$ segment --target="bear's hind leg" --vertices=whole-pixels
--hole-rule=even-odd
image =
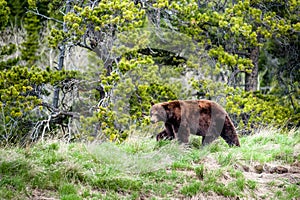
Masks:
[[[226,116],[225,122],[220,136],[227,142],[229,146],[234,146],[232,145],[239,146],[240,146],[240,144],[237,133],[236,132],[235,128],[232,122],[229,117],[230,116]]]

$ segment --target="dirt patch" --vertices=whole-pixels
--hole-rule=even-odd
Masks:
[[[203,164],[205,169],[213,170],[217,170],[220,169],[220,164],[218,162],[213,156],[209,155],[207,156],[203,159],[201,160],[200,164]]]
[[[197,196],[191,198],[190,200],[237,200],[241,198],[237,197],[226,197],[215,194],[217,193],[210,192],[209,193],[197,195]]]
[[[266,197],[274,197],[276,191],[285,186],[291,184],[295,184],[300,186],[300,162],[297,161],[289,165],[286,164],[270,163],[261,164],[257,162],[251,163],[250,165],[239,163],[234,164],[233,167],[237,170],[243,172],[245,179],[253,181],[257,184],[255,189],[250,191],[244,191],[244,195],[248,195],[254,197],[258,199],[262,199]],[[214,157],[209,155],[196,164],[203,164],[206,171],[208,170],[211,171],[220,169],[220,165]],[[239,197],[229,197],[220,196],[212,192],[202,194],[195,196],[190,199],[219,199],[223,200],[232,199],[239,199]],[[236,178],[231,177],[230,173],[225,170],[222,175],[219,179],[219,181],[226,185],[234,180]]]
[[[299,184],[300,182],[300,174],[291,173],[279,174],[275,174],[263,173],[259,174],[254,172],[244,172],[244,174],[245,178],[250,179],[262,184],[270,184],[272,181],[272,185],[276,184],[277,182],[279,183],[283,183],[287,181],[291,183],[292,184]]]
[[[258,199],[262,198],[266,196],[270,197],[274,195],[274,189],[282,187],[287,184],[295,184],[300,185],[300,167],[299,161],[291,165],[279,165],[267,163],[263,165],[259,164],[253,164],[253,166],[248,166],[247,170],[243,170],[243,173],[246,179],[254,181],[258,184],[255,190],[255,194],[256,194]],[[243,166],[240,166],[239,169],[243,169]]]
[[[31,195],[30,198],[32,200],[57,200],[60,198],[53,197],[53,193],[52,195],[51,192],[38,189],[34,189],[36,190],[33,190]]]

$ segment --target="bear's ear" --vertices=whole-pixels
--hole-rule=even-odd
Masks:
[[[166,102],[162,104],[162,107],[166,110],[170,110],[170,106],[169,103]]]
[[[155,103],[151,100],[150,102],[151,106],[155,105]]]

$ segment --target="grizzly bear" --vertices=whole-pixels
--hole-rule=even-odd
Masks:
[[[173,101],[155,104],[151,107],[150,112],[150,122],[155,123],[160,121],[164,121],[165,129],[156,136],[157,140],[167,139],[171,140],[175,138],[181,143],[188,143],[190,134],[202,136],[202,145],[209,144],[219,136],[220,136],[231,146],[240,146],[239,140],[234,126],[227,112],[220,105],[215,102],[208,100],[177,100]]]

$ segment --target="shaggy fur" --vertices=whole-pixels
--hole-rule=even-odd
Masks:
[[[214,140],[220,135],[230,146],[240,146],[239,140],[234,126],[228,114],[220,105],[215,102],[207,100],[190,100],[186,101],[176,100],[177,101],[166,102],[153,105],[150,111],[150,119],[152,123],[157,123],[155,122],[161,121],[165,122],[165,129],[156,136],[157,140],[165,139],[169,139],[171,140],[175,138],[182,143],[188,143],[189,135],[192,134],[202,136],[202,144],[204,145],[210,143]]]

